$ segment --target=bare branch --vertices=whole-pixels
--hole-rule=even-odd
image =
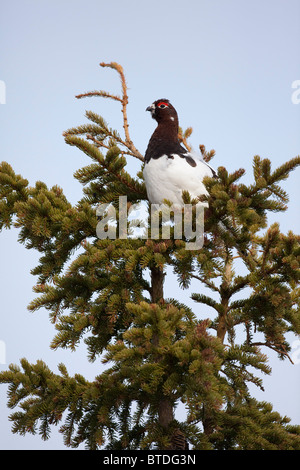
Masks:
[[[93,91],[82,94],[81,94],[74,96],[78,99],[80,99],[86,97],[91,97],[98,96],[106,98],[109,98],[118,101],[122,103],[122,99],[118,96],[117,95],[113,95],[105,91],[101,91]]]
[[[133,143],[130,137],[129,130],[129,126],[127,114],[127,106],[128,102],[127,87],[123,67],[119,64],[115,62],[107,63],[102,62],[100,65],[102,67],[108,67],[114,69],[119,73],[121,81],[122,89],[122,99],[118,99],[122,103],[123,125],[125,136],[125,146],[132,152],[131,154],[142,161],[144,161],[144,159],[140,152],[136,148]]]

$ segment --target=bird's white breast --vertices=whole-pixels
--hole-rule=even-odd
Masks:
[[[174,158],[168,158],[165,154],[157,159],[152,159],[146,164],[143,172],[149,201],[153,204],[161,204],[166,199],[177,205],[183,205],[182,196],[182,191],[187,190],[193,199],[202,194],[207,194],[207,191],[202,181],[205,176],[212,176],[212,172],[209,166],[199,159],[196,167],[192,167],[186,160],[178,155],[174,155]]]

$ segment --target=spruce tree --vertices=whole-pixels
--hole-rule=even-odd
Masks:
[[[280,184],[300,163],[300,157],[295,157],[273,170],[269,159],[255,156],[253,160],[253,182],[248,185],[242,184],[243,168],[230,174],[223,166],[218,168],[217,177],[204,180],[210,195],[201,197],[210,206],[205,212],[205,234],[202,249],[186,250],[187,239],[176,239],[172,225],[169,238],[122,237],[120,226],[115,227],[117,237],[97,237],[97,225],[109,221],[96,211],[100,204],[111,204],[117,217],[120,212],[119,196],[127,196],[127,211],[137,203],[147,200],[142,174],[143,157],[131,140],[127,114],[127,87],[122,67],[115,62],[100,66],[112,68],[121,77],[121,96],[104,91],[95,91],[76,96],[82,98],[97,96],[120,102],[123,119],[123,132],[111,129],[103,117],[92,111],[86,111],[87,123],[63,132],[66,143],[81,150],[93,161],[73,175],[83,186],[83,197],[74,206],[67,200],[62,188],[38,182],[32,187],[5,162],[0,165],[0,228],[16,227],[19,231],[19,242],[40,253],[39,263],[31,272],[38,278],[34,290],[37,296],[28,307],[32,312],[45,307],[57,331],[50,348],[76,348],[82,340],[87,346],[89,360],[102,362],[105,368],[92,382],[77,374],[70,376],[65,365],[60,363],[56,374],[42,361],[31,365],[25,358],[0,374],[0,382],[8,384],[8,407],[18,409],[11,414],[14,434],[38,433],[47,440],[54,425],[59,425],[66,446],[76,447],[83,443],[87,449],[116,449],[277,450],[300,450],[300,426],[291,425],[288,418],[280,416],[269,403],[256,401],[250,394],[249,383],[263,389],[263,383],[256,373],[271,374],[266,353],[269,349],[277,352],[280,359],[290,359],[286,332],[300,333],[299,298],[299,237],[292,232],[282,233],[278,223],[268,226],[267,213],[287,210],[288,196]],[[164,289],[165,274],[172,275],[181,288],[188,289],[192,281],[198,282],[198,291],[190,296],[201,308],[199,315],[175,298],[165,298]],[[133,158],[140,160],[140,170],[135,176],[126,171],[127,161]],[[192,129],[180,130],[180,139],[187,148]],[[179,403],[185,404],[185,417],[176,419],[175,411]],[[199,150],[208,162],[215,154],[201,145]],[[244,336],[237,339],[237,327],[242,327]],[[189,195],[184,193],[185,202],[190,202]],[[208,319],[212,310],[214,314],[213,320]]]

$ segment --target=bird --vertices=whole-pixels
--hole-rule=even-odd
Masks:
[[[188,191],[192,199],[196,198],[201,195],[207,195],[208,193],[203,181],[204,176],[217,177],[215,170],[203,160],[201,156],[194,151],[190,151],[181,145],[178,135],[179,127],[178,115],[176,110],[168,99],[163,98],[153,102],[153,103],[145,109],[150,112],[153,119],[157,121],[157,126],[150,139],[145,153],[143,174],[145,183],[148,200],[152,204],[163,204],[165,200],[169,201],[175,206],[180,207],[184,206],[182,195],[183,190]]]

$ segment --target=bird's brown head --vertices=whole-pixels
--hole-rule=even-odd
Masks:
[[[155,101],[152,104],[146,108],[146,111],[150,111],[153,119],[155,119],[158,123],[170,121],[175,123],[173,124],[178,124],[178,119],[177,112],[168,99],[159,99]]]

